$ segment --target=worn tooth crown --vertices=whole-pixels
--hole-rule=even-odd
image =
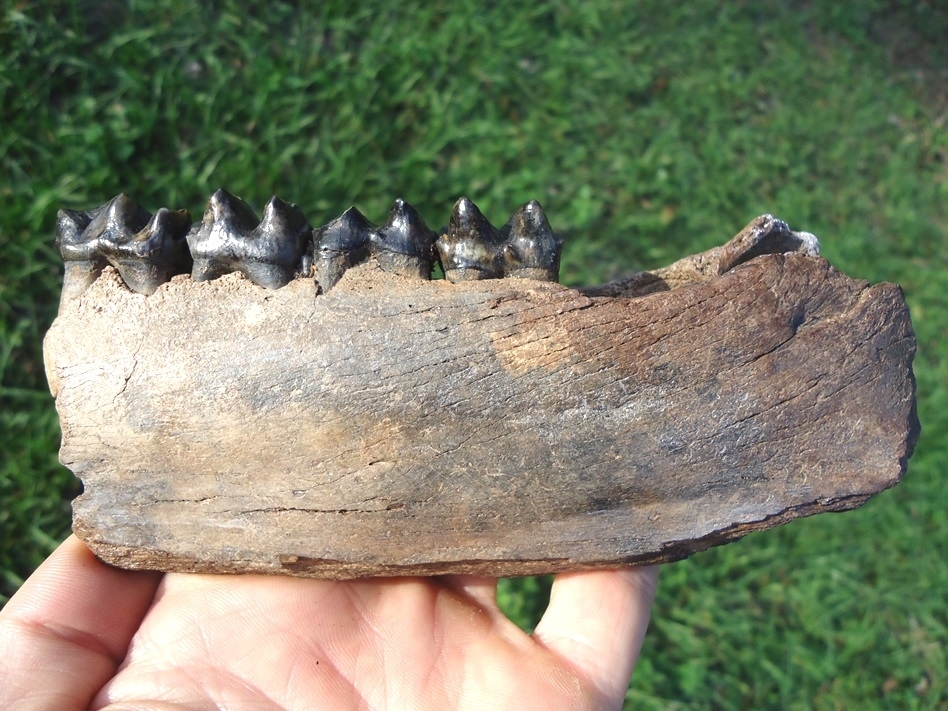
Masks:
[[[259,220],[246,202],[222,189],[218,189],[210,199],[201,223],[195,226],[186,238],[194,261],[192,277],[196,282],[214,279],[231,272],[240,272],[257,284],[266,288],[279,288],[293,279],[299,271],[307,271],[308,253],[311,230],[306,218],[296,205],[274,197],[265,206],[263,219]]]
[[[454,282],[503,277],[501,258],[502,235],[484,216],[475,204],[466,197],[462,197],[455,204],[448,227],[438,239],[436,245],[441,263],[447,279]]]
[[[426,224],[411,205],[399,198],[395,202],[386,223],[372,232],[370,239],[370,251],[383,270],[397,273],[404,276],[429,279],[433,261],[434,242],[437,236]]]
[[[80,294],[97,278],[106,264],[114,265],[131,290],[149,295],[174,275],[190,271],[190,259],[185,240],[191,218],[185,210],[174,212],[162,207],[154,216],[126,194],[120,194],[106,204],[87,212],[61,210],[58,216],[58,234],[57,243],[66,265],[63,294],[63,302]]]
[[[506,276],[529,278],[547,281],[558,281],[561,254],[563,243],[562,238],[553,232],[539,202],[533,200],[516,211],[501,231],[504,237],[503,260],[503,269]]]
[[[342,215],[331,222],[313,231],[314,255],[316,266],[316,278],[324,292],[332,288],[339,280],[347,269],[368,258],[371,238],[376,229],[358,209],[353,206],[345,211]]]

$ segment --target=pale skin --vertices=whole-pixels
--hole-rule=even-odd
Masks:
[[[278,577],[188,575],[122,571],[99,562],[77,538],[69,537],[0,612],[0,707],[9,711],[41,709],[249,709],[620,709],[645,632],[658,574],[657,567],[564,574],[555,577],[549,606],[533,635],[526,634],[504,616],[496,604],[496,579],[467,577],[399,578],[341,582]]]

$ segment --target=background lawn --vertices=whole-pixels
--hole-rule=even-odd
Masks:
[[[455,199],[467,194],[497,223],[528,199],[538,199],[566,241],[563,282],[595,283],[636,268],[659,266],[726,240],[757,214],[770,212],[821,237],[825,257],[853,277],[900,282],[907,294],[920,345],[916,364],[923,435],[904,482],[855,512],[807,519],[665,567],[645,649],[628,697],[630,708],[760,709],[948,708],[948,437],[948,5],[931,0],[638,1],[502,2],[313,2],[11,0],[0,5],[0,591],[4,600],[69,530],[69,501],[79,486],[57,462],[58,427],[41,364],[41,339],[57,308],[61,266],[53,244],[56,208],[90,209],[124,190],[149,209],[186,207],[198,217],[209,195],[220,185],[260,208],[273,193],[299,204],[313,224],[323,224],[354,202],[370,219],[381,220],[395,197],[404,196],[434,226],[445,223]],[[545,605],[547,579],[502,581],[502,602],[519,623],[530,628]]]

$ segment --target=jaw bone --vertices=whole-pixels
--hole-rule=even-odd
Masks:
[[[529,276],[554,276],[560,246],[536,203],[528,203],[497,231],[465,199],[439,242],[468,241],[468,263],[439,248],[445,272],[465,270],[463,283],[430,279],[433,234],[403,200],[397,202],[386,225],[374,226],[353,209],[306,237],[298,217],[263,219],[292,249],[267,251],[264,264],[281,278],[250,276],[274,287],[299,260],[299,273],[277,289],[263,288],[240,275],[253,249],[236,256],[231,234],[250,235],[260,227],[249,208],[219,194],[200,258],[231,274],[203,282],[181,275],[149,296],[132,292],[134,283],[106,243],[128,244],[152,219],[124,198],[95,212],[61,214],[60,248],[85,282],[71,286],[43,347],[63,430],[61,460],[84,481],[84,493],[74,503],[74,529],[102,559],[124,567],[223,573],[255,572],[320,577],[457,573],[521,575],[667,561],[811,514],[855,508],[900,479],[918,436],[912,361],[915,343],[905,299],[897,286],[850,279],[819,257],[816,239],[764,214],[720,247],[599,286],[575,289]]]

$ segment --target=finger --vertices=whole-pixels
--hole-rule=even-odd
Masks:
[[[130,640],[150,605],[160,578],[159,574],[118,570],[99,562],[82,542],[71,535],[40,567],[11,599],[0,615],[0,708],[87,708],[94,695],[113,674],[124,657]]]
[[[563,574],[554,578],[549,605],[533,635],[535,640],[567,661],[589,683],[598,689],[606,703],[618,708],[627,689],[644,637],[657,584],[658,566]]]

